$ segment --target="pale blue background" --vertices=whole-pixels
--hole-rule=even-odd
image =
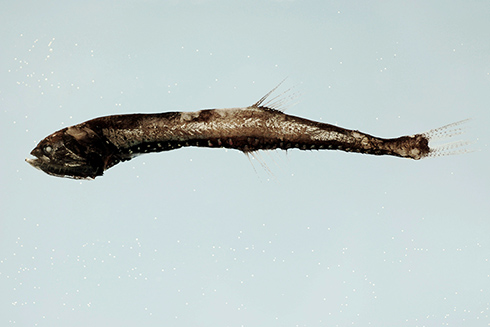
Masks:
[[[490,1],[176,1],[4,1],[0,15],[1,200],[0,247],[0,326],[487,326],[490,322],[490,156],[488,151],[490,116]],[[120,113],[177,111],[250,105],[286,77],[282,91],[290,87],[301,94],[287,112],[388,138],[415,133],[470,117],[465,138],[474,141],[474,153],[418,161],[335,152],[274,152],[260,157],[272,174],[236,150],[191,148],[140,157],[110,169],[103,178],[84,182],[50,177],[23,162],[38,141],[58,129],[99,116]]]

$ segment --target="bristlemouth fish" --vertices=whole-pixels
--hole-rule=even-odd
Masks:
[[[351,130],[286,114],[266,102],[273,89],[253,105],[241,108],[207,109],[194,112],[171,112],[147,114],[129,114],[100,117],[69,127],[64,128],[44,138],[30,153],[37,159],[25,159],[28,163],[50,175],[78,179],[91,179],[103,175],[104,171],[121,162],[127,161],[140,154],[167,151],[189,146],[236,149],[246,153],[262,150],[282,149],[317,150],[338,150],[376,155],[387,155],[418,160],[422,158],[455,153],[454,149],[466,143],[460,142],[434,147],[428,144],[433,138],[450,137],[460,133],[459,125],[465,120],[423,133],[393,138],[380,138],[355,130]]]

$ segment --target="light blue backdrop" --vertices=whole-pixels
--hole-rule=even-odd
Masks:
[[[0,94],[1,153],[0,322],[2,326],[246,326],[487,326],[490,321],[490,183],[488,146],[490,118],[490,1],[176,1],[6,1],[1,9]],[[50,177],[23,162],[38,141],[58,129],[99,116],[120,113],[178,111],[251,105],[286,77],[285,88],[302,94],[286,112],[387,138],[421,132],[466,118],[473,118],[464,137],[475,142],[474,153],[418,161],[335,152],[304,152],[297,150],[260,154],[271,173],[236,150],[190,148],[140,157],[110,169],[103,178],[84,182]]]

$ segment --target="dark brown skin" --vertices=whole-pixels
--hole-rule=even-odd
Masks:
[[[91,179],[103,175],[104,171],[120,162],[129,160],[139,154],[166,151],[188,146],[205,147],[216,147],[236,149],[246,153],[261,150],[281,149],[286,150],[294,148],[302,150],[328,149],[377,155],[388,155],[409,158],[417,160],[431,155],[433,151],[429,146],[430,133],[419,134],[391,139],[378,138],[361,132],[347,129],[286,114],[281,111],[262,106],[265,97],[254,105],[246,108],[212,109],[193,112],[172,112],[157,114],[132,114],[101,117],[57,131],[41,141],[30,153],[38,159],[25,159],[33,166],[51,175],[79,179]]]

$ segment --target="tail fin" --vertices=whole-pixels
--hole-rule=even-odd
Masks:
[[[473,151],[465,147],[471,143],[471,142],[464,140],[458,140],[452,141],[453,138],[464,133],[464,129],[463,124],[467,123],[470,119],[466,119],[437,128],[421,134],[429,141],[429,146],[430,150],[426,157],[432,157],[452,155],[467,153]],[[445,141],[449,139],[449,143]]]

